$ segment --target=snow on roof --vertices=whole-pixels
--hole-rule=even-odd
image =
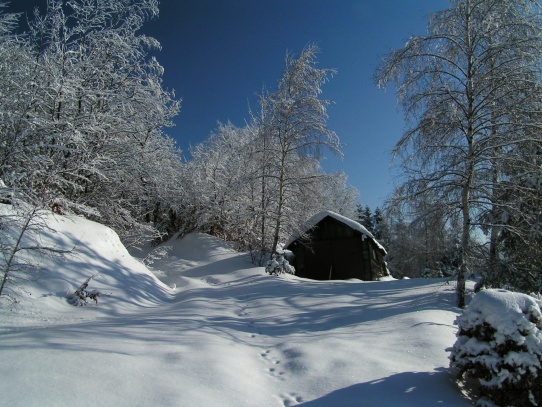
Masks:
[[[341,215],[332,211],[327,210],[318,213],[310,218],[302,227],[299,231],[295,233],[290,237],[285,245],[286,248],[294,241],[307,232],[315,226],[321,221],[325,218],[329,216],[355,230],[362,234],[362,240],[366,237],[370,238],[380,249],[387,253],[385,249],[365,227],[359,223],[351,219]]]

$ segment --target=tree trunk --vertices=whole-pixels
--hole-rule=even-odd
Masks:
[[[470,2],[467,2],[465,21],[466,25],[465,27],[467,63],[466,77],[467,81],[466,85],[467,107],[466,117],[467,123],[466,139],[468,147],[466,161],[465,181],[462,187],[461,196],[462,230],[461,241],[460,264],[458,272],[456,290],[457,297],[456,304],[461,309],[465,307],[465,299],[466,277],[468,270],[468,266],[467,262],[470,249],[470,229],[471,225],[470,212],[470,196],[474,175],[474,107],[473,58],[474,50],[472,49],[471,28],[471,7]]]
[[[470,243],[470,219],[469,196],[470,188],[464,187],[462,195],[462,236],[461,241],[460,264],[458,272],[456,290],[457,297],[456,300],[456,304],[458,308],[465,308],[465,297],[466,277],[467,271],[468,273],[467,259]]]
[[[282,167],[279,182],[279,199],[276,217],[275,227],[272,248],[270,253],[275,253],[277,248],[280,232],[282,213],[284,201],[284,171]]]
[[[271,253],[275,253],[277,248],[280,233],[280,229],[282,221],[282,214],[285,196],[284,190],[285,174],[286,148],[282,147],[279,180],[279,198],[276,216],[275,228]]]

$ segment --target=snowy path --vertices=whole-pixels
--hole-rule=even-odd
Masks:
[[[292,276],[271,277],[249,263],[247,257],[220,246],[219,242],[203,235],[194,235],[183,241],[177,241],[169,257],[155,265],[161,279],[177,286],[176,292],[165,295],[163,286],[132,304],[129,296],[133,275],[122,271],[124,254],[115,253],[119,267],[110,299],[105,297],[98,308],[77,308],[69,306],[55,292],[38,298],[31,311],[2,314],[0,321],[0,406],[57,406],[86,402],[106,406],[346,406],[470,406],[450,380],[446,368],[448,364],[446,349],[455,341],[453,287],[439,280],[408,280],[372,283],[307,281]],[[105,291],[104,282],[96,278],[97,287]],[[110,289],[113,280],[103,276]]]

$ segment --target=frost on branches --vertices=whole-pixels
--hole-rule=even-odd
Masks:
[[[274,253],[269,261],[267,262],[265,270],[267,274],[274,275],[279,275],[285,273],[291,274],[295,274],[295,268],[289,264],[289,263],[286,259],[283,254]]]
[[[542,388],[540,384],[542,377],[542,327],[541,302],[529,295],[502,290],[493,289],[479,292],[457,321],[458,325],[457,341],[451,349],[450,366],[457,372],[459,380],[463,380],[469,390],[477,393],[479,405],[525,406],[532,405],[542,405]]]

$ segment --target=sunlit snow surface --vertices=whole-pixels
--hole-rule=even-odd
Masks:
[[[320,282],[289,276],[273,277],[251,264],[247,255],[237,253],[225,243],[206,235],[194,234],[167,242],[172,248],[167,257],[153,264],[154,274],[129,254],[112,231],[95,223],[77,218],[57,217],[48,221],[58,232],[43,240],[76,249],[65,259],[44,259],[38,280],[23,285],[32,295],[21,294],[21,303],[15,307],[2,307],[0,315],[0,406],[54,406],[88,404],[110,406],[452,406],[470,405],[453,383],[448,372],[447,348],[455,343],[454,287],[443,280],[407,280],[365,283],[356,280]],[[97,271],[89,287],[105,293],[97,307],[75,307],[68,305],[64,297]]]

